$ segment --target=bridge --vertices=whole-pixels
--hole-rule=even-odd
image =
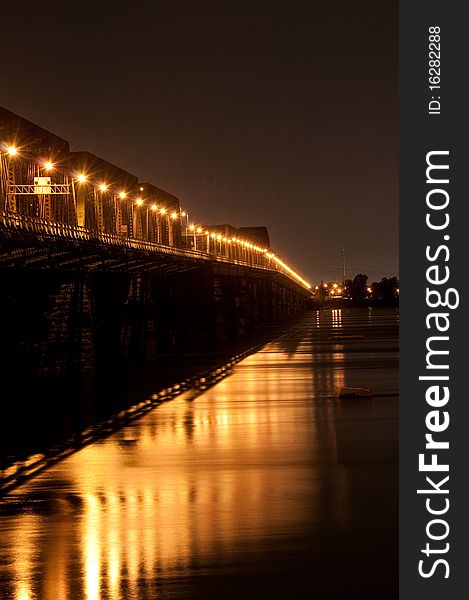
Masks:
[[[189,211],[176,196],[86,151],[71,151],[69,142],[5,109],[0,108],[0,266],[5,293],[0,300],[9,319],[4,328],[10,343],[0,351],[5,359],[4,366],[11,363],[11,349],[29,356],[27,361],[35,373],[52,369],[60,372],[87,362],[83,357],[87,343],[94,358],[101,356],[112,362],[117,354],[143,356],[221,339],[243,336],[259,324],[272,322],[305,308],[311,299],[310,284],[273,250],[266,227],[236,227],[226,224],[211,225],[192,222]],[[18,335],[30,323],[25,339]]]
[[[190,222],[188,212],[182,209],[178,198],[151,184],[139,183],[137,177],[87,152],[70,152],[68,142],[4,109],[0,109],[0,224],[2,235],[2,263],[34,265],[52,259],[57,266],[73,268],[77,266],[72,257],[74,247],[81,247],[81,268],[121,268],[118,258],[123,249],[135,268],[158,270],[169,261],[174,266],[208,262],[226,265],[236,265],[281,275],[291,280],[299,288],[309,290],[311,286],[297,273],[269,248],[256,242],[261,228],[244,228],[244,238],[236,228],[229,225],[210,227]],[[16,248],[34,248],[34,238],[41,242],[34,250],[7,257],[6,252]],[[40,250],[53,248],[63,250],[45,256]],[[261,231],[262,242],[268,240],[268,235]],[[85,251],[86,247],[93,248],[91,255]],[[102,254],[99,261],[95,253]]]

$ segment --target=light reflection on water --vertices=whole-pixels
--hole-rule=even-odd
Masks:
[[[390,397],[346,407],[332,397],[333,388],[355,382],[356,376],[384,394],[397,391],[397,349],[371,352],[364,342],[348,343],[353,353],[326,340],[334,327],[362,328],[369,314],[311,314],[301,326],[236,366],[235,373],[191,402],[183,395],[100,442],[87,447],[7,496],[0,524],[1,544],[0,597],[57,599],[232,597],[244,587],[242,582],[255,573],[265,590],[277,574],[321,584],[317,578],[335,562],[338,547],[344,563],[378,543],[389,548],[392,532],[382,522],[381,509],[371,507],[363,514],[363,500],[393,503],[389,497],[390,459],[395,459],[396,398]],[[387,345],[396,333],[394,313],[376,315],[373,331],[385,333],[371,345]],[[374,481],[372,490],[362,476],[363,463]],[[220,574],[225,586],[222,591],[214,583]],[[387,481],[380,482],[378,469],[385,470]]]

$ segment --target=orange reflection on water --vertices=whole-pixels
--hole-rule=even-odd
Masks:
[[[162,406],[99,443],[88,446],[30,482],[10,496],[34,499],[32,511],[13,515],[2,531],[5,550],[14,548],[12,562],[15,598],[68,598],[105,599],[159,597],[154,587],[185,580],[201,570],[223,568],[242,557],[243,562],[270,556],[273,541],[284,543],[293,539],[296,549],[307,531],[334,531],[349,527],[353,517],[347,473],[338,458],[337,416],[344,416],[332,395],[334,388],[345,383],[347,354],[316,333],[325,323],[318,324],[314,314],[307,328],[279,339],[240,363],[233,374],[192,401],[184,395]],[[337,326],[329,314],[329,328]]]

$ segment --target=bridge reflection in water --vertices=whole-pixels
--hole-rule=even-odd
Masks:
[[[339,597],[344,592],[360,598],[397,598],[396,542],[397,492],[397,318],[394,311],[311,312],[295,329],[239,364],[232,375],[192,401],[184,395],[160,407],[106,439],[81,450],[4,498],[0,506],[0,597],[21,599],[124,598],[253,598],[281,592],[286,598],[306,587],[319,598]],[[333,388],[342,385],[370,385],[377,394],[374,400],[341,401],[332,397]],[[364,339],[340,343],[327,339],[339,330],[364,334]]]

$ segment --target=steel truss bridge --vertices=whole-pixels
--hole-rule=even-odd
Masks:
[[[190,223],[188,214],[180,208],[178,199],[166,193],[167,198],[142,198],[143,186],[135,186],[122,192],[119,182],[113,186],[95,181],[80,173],[65,158],[56,166],[32,153],[4,144],[0,157],[0,266],[26,266],[116,270],[120,269],[154,271],[163,269],[184,270],[200,264],[208,264],[241,267],[283,278],[299,292],[308,294],[310,285],[269,248],[263,247],[251,239],[242,239],[235,228],[225,225],[223,230]],[[159,189],[149,185],[149,194]],[[120,169],[113,167],[118,177]]]

